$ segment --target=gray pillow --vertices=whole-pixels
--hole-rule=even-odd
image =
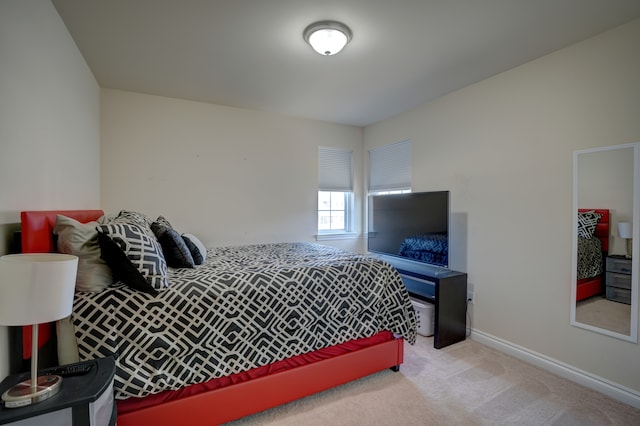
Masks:
[[[81,223],[74,219],[61,215],[57,215],[53,231],[57,236],[57,248],[60,253],[75,255],[79,258],[76,282],[76,291],[100,292],[114,282],[111,269],[101,257],[101,251],[98,241],[98,234],[96,227],[101,223],[95,222]]]

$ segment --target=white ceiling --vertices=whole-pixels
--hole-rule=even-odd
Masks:
[[[358,126],[368,125],[397,114],[430,100],[640,17],[640,0],[179,0],[52,0],[101,87],[112,88],[272,112]],[[302,31],[311,22],[329,19],[338,20],[348,25],[353,32],[353,40],[340,54],[329,57],[318,56],[302,39]]]

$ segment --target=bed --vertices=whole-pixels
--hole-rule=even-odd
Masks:
[[[422,234],[412,235],[405,238],[402,243],[399,250],[399,255],[404,257],[435,265],[448,265],[448,237],[447,233],[424,233]]]
[[[603,291],[604,261],[608,252],[609,246],[610,210],[605,209],[578,209],[577,274],[577,280],[576,301],[580,301],[595,296],[601,295]]]
[[[202,264],[189,268],[167,267],[167,287],[148,291],[117,280],[102,291],[76,291],[72,319],[80,360],[115,355],[117,368],[115,384],[119,425],[158,424],[220,424],[389,368],[397,369],[403,361],[403,341],[414,342],[416,329],[415,314],[401,279],[391,266],[376,259],[309,243],[282,243],[208,249]],[[101,220],[102,210],[22,212],[22,252],[50,252],[58,249],[52,231],[59,215],[85,223]]]

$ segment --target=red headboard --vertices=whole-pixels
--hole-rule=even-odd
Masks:
[[[594,235],[596,237],[601,241],[602,245],[602,251],[608,253],[609,245],[610,219],[610,211],[607,209],[578,209],[579,212],[585,212],[594,211],[602,216],[601,217],[598,222]]]
[[[23,253],[48,253],[57,251],[53,237],[53,231],[56,221],[56,215],[60,214],[77,220],[83,223],[89,222],[97,219],[104,215],[103,210],[52,210],[48,211],[25,211],[21,212],[21,244]],[[22,337],[22,359],[29,359],[31,356],[31,328],[28,326],[23,328]],[[39,328],[39,347],[49,340],[51,333],[51,326],[48,324],[42,324]]]
[[[82,223],[93,221],[104,215],[103,210],[53,210],[49,211],[21,211],[22,253],[45,253],[57,251],[53,239],[53,231],[56,221],[56,215],[60,214],[77,220]]]

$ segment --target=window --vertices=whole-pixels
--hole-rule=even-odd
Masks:
[[[412,145],[410,140],[405,141],[376,148],[369,151],[369,194],[375,194],[411,192],[411,157]]]
[[[319,175],[318,198],[318,234],[341,234],[351,232],[353,219],[353,189],[352,166],[352,151],[335,148],[319,147]]]
[[[351,228],[350,223],[352,202],[351,201],[352,193],[339,191],[318,191],[318,232],[348,232]]]
[[[410,140],[396,143],[369,150],[369,182],[368,195],[379,195],[411,193],[411,176],[412,172],[411,165],[411,159],[412,145]],[[367,224],[369,230],[371,223]],[[370,209],[369,204],[366,209]],[[368,212],[368,217],[372,213]]]

